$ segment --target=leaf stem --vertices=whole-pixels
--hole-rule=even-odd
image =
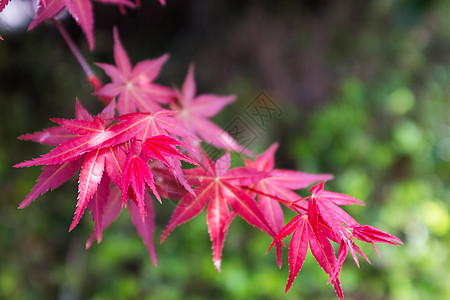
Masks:
[[[294,208],[294,206],[298,209],[303,209],[303,208],[295,204],[295,203],[305,199],[307,198],[300,198],[293,201],[288,201],[273,195],[265,193],[259,190],[249,187],[242,187],[245,189],[252,192],[256,193],[260,195],[265,196],[278,201],[285,205],[285,206]]]
[[[64,27],[57,19],[54,18],[52,19],[53,23],[67,44],[77,60],[88,78],[95,74],[94,73],[76,45],[73,41]]]
[[[62,24],[56,18],[52,18],[53,23],[61,35],[73,54],[83,70],[87,76],[87,80],[91,85],[94,89],[95,92],[102,88],[102,83],[98,77],[95,74],[84,57],[81,52],[68,33]],[[99,99],[105,106],[112,100],[104,97],[99,97]]]

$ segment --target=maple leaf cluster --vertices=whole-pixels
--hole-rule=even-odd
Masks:
[[[58,125],[35,133],[22,135],[19,139],[37,142],[54,147],[51,151],[37,158],[17,164],[15,167],[42,166],[43,170],[34,186],[18,208],[24,208],[39,196],[58,187],[78,173],[78,194],[75,213],[69,231],[76,227],[87,208],[91,213],[95,228],[85,245],[88,249],[94,241],[101,242],[103,232],[119,215],[123,208],[128,208],[132,221],[148,250],[153,263],[158,264],[154,245],[155,215],[153,204],[154,198],[163,205],[166,199],[180,200],[160,238],[161,243],[178,226],[194,218],[206,208],[206,222],[212,246],[214,268],[220,273],[222,252],[227,232],[232,221],[237,216],[274,238],[268,251],[275,245],[278,266],[282,266],[283,239],[292,234],[289,246],[289,275],[285,292],[289,290],[302,267],[309,246],[311,253],[329,277],[339,298],[344,299],[339,279],[340,270],[349,252],[359,267],[358,254],[370,263],[369,259],[356,244],[355,240],[372,244],[378,254],[375,243],[398,245],[402,243],[398,238],[371,226],[359,224],[339,206],[364,203],[350,196],[324,190],[324,183],[334,177],[329,174],[311,174],[293,170],[275,169],[276,142],[254,159],[244,159],[244,166],[230,168],[230,150],[252,157],[253,153],[241,145],[209,119],[235,100],[235,96],[197,95],[193,64],[189,68],[186,78],[180,89],[167,87],[154,82],[169,57],[166,53],[159,58],[142,61],[133,66],[120,40],[118,30],[114,29],[114,64],[100,63],[96,64],[112,79],[107,85],[96,84],[96,96],[109,102],[99,114],[93,116],[76,100],[74,119],[51,119]],[[92,49],[94,44],[92,6],[90,0],[39,0],[39,8],[30,29],[66,8],[82,28]],[[202,142],[226,150],[225,155],[214,161],[202,150]],[[101,2],[131,7],[139,5],[128,0],[97,0]],[[282,206],[295,212],[296,216],[286,224]],[[313,185],[310,196],[302,198],[295,191]],[[336,254],[332,242],[340,246]]]

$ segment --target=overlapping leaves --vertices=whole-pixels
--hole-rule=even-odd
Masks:
[[[137,208],[141,219],[133,221],[148,247],[154,263],[156,259],[149,243],[149,235],[141,223],[152,224],[152,207],[149,200],[145,200],[147,186],[161,202],[155,185],[153,176],[148,164],[150,160],[162,161],[178,178],[183,178],[182,172],[178,168],[180,159],[196,165],[196,162],[177,150],[175,146],[188,146],[167,134],[183,136],[186,132],[178,121],[170,117],[171,113],[167,111],[160,111],[154,114],[146,113],[138,113],[114,117],[115,100],[111,102],[98,116],[93,117],[77,102],[76,118],[72,120],[62,119],[52,119],[61,126],[22,136],[22,139],[37,141],[57,146],[54,149],[38,158],[17,164],[16,167],[43,165],[43,171],[36,184],[19,207],[23,208],[40,195],[59,186],[73,176],[81,166],[79,178],[77,207],[74,218],[69,230],[73,230],[80,220],[86,208],[89,207],[95,224],[95,238],[100,242],[102,230],[118,215],[117,203],[112,206],[111,202],[116,203],[116,192],[110,192],[111,181],[122,193],[120,206],[126,206],[128,196]],[[93,242],[91,238],[87,246]],[[108,207],[115,207],[111,211]]]
[[[269,250],[275,245],[277,250],[277,261],[281,268],[281,249],[284,238],[292,234],[289,249],[289,274],[286,293],[303,266],[308,247],[319,264],[329,276],[339,298],[344,299],[339,277],[341,267],[349,252],[358,266],[358,254],[369,262],[368,258],[353,240],[371,243],[378,254],[375,242],[395,245],[402,244],[399,239],[372,226],[360,225],[339,206],[364,203],[350,196],[324,190],[324,181],[333,178],[328,174],[310,174],[293,170],[276,169],[274,157],[278,144],[274,144],[253,161],[245,159],[245,167],[230,168],[230,150],[250,155],[251,151],[239,145],[231,136],[208,119],[234,100],[235,96],[197,95],[192,65],[179,92],[153,82],[169,56],[139,62],[133,67],[120,41],[117,29],[114,29],[114,65],[103,63],[98,64],[113,81],[96,90],[97,96],[112,99],[99,115],[92,116],[76,101],[75,119],[51,119],[58,125],[37,133],[22,135],[20,139],[33,141],[54,147],[50,152],[32,160],[19,163],[16,167],[43,165],[43,170],[35,185],[19,207],[24,208],[40,195],[58,187],[79,171],[77,206],[70,230],[78,224],[86,208],[90,211],[95,227],[86,244],[87,249],[94,240],[102,241],[102,231],[117,218],[123,207],[128,206],[131,219],[148,250],[153,263],[158,264],[153,240],[155,228],[153,202],[150,191],[161,204],[164,197],[181,198],[161,238],[161,243],[178,226],[192,219],[206,208],[206,221],[213,251],[213,262],[216,270],[220,272],[222,249],[229,226],[236,215],[274,238]],[[93,20],[90,0],[40,0],[40,6],[30,28],[53,16],[66,7],[85,32],[91,49],[93,45]],[[200,140],[227,150],[226,154],[215,162],[202,152]],[[285,225],[281,204],[299,214]],[[310,189],[311,196],[300,198],[294,191],[322,181]],[[97,0],[106,3],[134,6],[129,0]],[[198,166],[190,169],[182,169],[182,161]],[[339,244],[338,255],[334,250],[332,242]]]

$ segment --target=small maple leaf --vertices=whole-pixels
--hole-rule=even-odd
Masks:
[[[205,94],[196,96],[196,85],[194,79],[194,68],[192,64],[189,69],[181,91],[177,91],[177,96],[176,101],[171,102],[171,108],[178,113],[174,116],[180,121],[190,130],[196,133],[206,142],[211,144],[216,147],[225,149],[231,151],[241,152],[251,156],[251,151],[238,144],[238,142],[225,131],[208,119],[217,114],[222,108],[235,100],[235,96],[218,96],[209,94]]]
[[[91,0],[39,0],[38,9],[34,18],[28,28],[28,30],[32,30],[34,28],[40,23],[46,19],[54,18],[62,9],[66,8],[81,28],[86,36],[91,51],[94,47],[94,37],[93,33],[94,21],[93,10]],[[131,7],[135,7],[134,3],[128,0],[96,0],[99,2],[107,4],[113,4]]]
[[[105,97],[114,97],[118,95],[118,110],[120,114],[125,114],[137,112],[137,111],[154,113],[162,109],[159,103],[168,104],[171,98],[175,96],[174,92],[168,88],[152,82],[158,75],[161,68],[168,58],[167,54],[152,60],[145,60],[138,63],[132,69],[131,63],[120,41],[118,31],[115,27],[114,30],[114,55],[116,66],[104,63],[97,63],[113,81],[96,92],[99,95]]]
[[[158,199],[161,203],[161,199],[158,193],[154,184],[153,176],[147,164],[140,156],[133,154],[128,157],[123,173],[122,194],[123,194],[122,199],[123,205],[125,205],[129,194],[134,202],[135,201],[143,219],[145,218],[146,212],[146,208],[144,202],[144,196],[146,183],[149,186],[153,193]]]
[[[374,242],[396,245],[403,243],[398,238],[373,227],[360,225],[337,205],[346,205],[355,204],[364,205],[364,203],[350,196],[324,190],[324,181],[314,186],[309,190],[312,194],[309,198],[307,211],[298,210],[299,215],[295,217],[285,226],[281,230],[273,241],[268,250],[288,236],[293,233],[289,247],[289,276],[285,292],[289,290],[295,278],[301,269],[307,253],[308,243],[314,257],[330,278],[330,282],[334,285],[337,296],[342,300],[344,296],[338,277],[342,265],[349,250],[357,265],[359,264],[356,254],[357,253],[370,263],[365,254],[353,243],[353,238],[370,243],[375,247]],[[337,258],[330,240],[340,244],[339,253]],[[299,207],[293,204],[293,209]]]
[[[302,267],[307,254],[308,244],[313,255],[319,264],[330,277],[333,277],[337,265],[337,261],[333,247],[321,229],[323,225],[322,223],[320,227],[316,228],[311,220],[311,216],[307,215],[298,215],[287,224],[280,232],[269,247],[268,252],[276,244],[281,242],[286,237],[293,233],[289,247],[289,276],[285,291],[286,293],[290,288],[294,280],[298,274]],[[336,293],[341,300],[343,299],[343,292],[338,278],[336,277],[331,280],[335,288]]]
[[[170,221],[160,238],[162,243],[170,232],[177,226],[188,221],[199,214],[207,204],[207,222],[209,235],[212,242],[213,254],[213,262],[217,271],[220,272],[221,256],[226,233],[233,218],[237,214],[249,223],[272,236],[276,235],[268,224],[256,203],[240,186],[253,184],[264,177],[265,173],[243,167],[228,170],[230,165],[230,158],[229,153],[227,153],[214,164],[205,154],[203,165],[197,168],[185,170],[188,182],[194,185],[200,185],[194,190],[195,194],[187,194],[180,202],[176,208]],[[228,205],[232,208],[232,212],[229,211]]]
[[[286,293],[290,288],[294,280],[298,274],[302,267],[307,254],[308,244],[309,244],[312,253],[320,265],[330,277],[331,277],[336,266],[336,259],[333,247],[322,231],[314,229],[310,219],[308,215],[298,215],[283,228],[274,240],[269,248],[268,252],[271,248],[271,247],[289,235],[293,233],[289,247],[289,276],[285,291]],[[336,277],[332,282],[340,299],[343,299],[343,295],[339,280]]]
[[[194,161],[187,156],[179,152],[174,146],[182,146],[190,148],[188,145],[168,136],[164,135],[159,135],[150,137],[143,142],[142,147],[143,152],[149,157],[160,161],[164,163],[171,171],[176,171],[168,160],[170,157],[190,163],[194,165],[198,165],[197,161]]]

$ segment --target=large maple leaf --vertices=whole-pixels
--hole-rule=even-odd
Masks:
[[[64,142],[46,155],[34,160],[16,165],[18,167],[32,165],[44,165],[44,171],[38,180],[37,184],[21,205],[20,207],[24,207],[40,193],[45,192],[49,188],[53,188],[70,178],[76,171],[79,166],[79,161],[83,161],[79,178],[77,209],[76,209],[74,218],[69,230],[70,231],[77,225],[85,209],[88,205],[91,198],[99,202],[105,202],[108,194],[102,191],[109,188],[109,179],[104,179],[104,183],[98,193],[98,188],[103,177],[107,148],[102,147],[93,141],[97,139],[105,141],[109,144],[111,138],[119,137],[119,141],[124,142],[120,136],[110,132],[104,138],[100,137],[109,131],[105,127],[105,120],[108,124],[113,116],[114,110],[110,108],[115,106],[113,101],[104,110],[99,116],[92,117],[85,114],[85,110],[79,110],[80,119],[70,120],[62,119],[53,119],[53,121],[59,124],[76,137]],[[87,119],[81,119],[82,116]]]
[[[102,214],[101,210],[108,197],[106,192],[102,192],[109,183],[109,178],[122,190],[124,203],[129,195],[139,208],[143,221],[147,213],[144,201],[144,192],[146,184],[159,200],[159,196],[154,186],[152,175],[147,164],[150,159],[160,160],[172,169],[174,174],[183,173],[175,167],[181,165],[179,159],[195,163],[177,150],[174,146],[185,145],[171,137],[159,134],[171,134],[185,136],[181,124],[170,116],[170,112],[161,111],[153,115],[146,113],[141,113],[126,115],[116,118],[116,122],[112,123],[115,104],[113,100],[98,116],[92,117],[84,109],[78,108],[75,120],[59,119],[52,119],[75,137],[64,141],[48,153],[36,159],[18,164],[15,167],[21,167],[37,165],[44,165],[44,171],[39,177],[36,185],[20,206],[24,207],[41,194],[45,193],[49,189],[54,189],[72,176],[82,163],[79,179],[77,207],[74,218],[69,230],[73,229],[78,223],[85,209],[93,198],[98,203],[94,210],[94,222],[101,224],[98,216]],[[34,140],[55,141],[44,138],[46,131],[26,136],[26,139]],[[104,181],[108,183],[101,184],[103,176],[109,176]],[[99,237],[99,226],[96,231],[98,241]]]
[[[34,28],[40,23],[46,19],[49,19],[54,17],[65,8],[67,9],[74,19],[82,29],[86,36],[90,49],[93,50],[94,46],[94,34],[93,36],[94,18],[91,0],[39,0],[38,9],[34,18],[28,28],[28,30],[32,30]],[[134,3],[128,0],[95,0],[98,2],[108,4],[113,4],[131,7],[135,7]]]
[[[190,130],[194,132],[206,142],[211,144],[216,147],[225,149],[231,151],[235,151],[250,155],[251,151],[240,145],[233,137],[210,120],[208,119],[214,116],[219,112],[227,105],[235,100],[235,96],[218,96],[210,94],[204,94],[196,96],[196,86],[194,78],[194,68],[191,64],[189,68],[188,73],[182,87],[181,91],[177,91],[177,100],[171,103],[171,108],[178,113],[174,116],[182,122]]]
[[[373,227],[360,225],[337,205],[365,204],[358,200],[347,195],[324,190],[324,181],[312,187],[310,191],[312,194],[309,199],[306,213],[303,206],[295,205],[291,206],[300,214],[283,227],[274,240],[268,250],[274,245],[279,243],[286,237],[293,233],[289,247],[289,276],[285,291],[287,292],[301,269],[307,253],[308,243],[314,257],[330,278],[338,297],[342,300],[344,296],[338,277],[342,265],[349,250],[358,266],[359,266],[356,252],[369,262],[367,257],[353,241],[354,238],[373,244],[376,250],[374,243],[384,243],[394,245],[403,244],[398,238]],[[338,259],[330,241],[340,244]]]
[[[249,196],[240,186],[251,185],[265,177],[265,173],[243,167],[228,170],[230,165],[230,155],[227,153],[214,164],[205,154],[203,164],[199,168],[185,170],[188,182],[199,186],[194,190],[195,194],[187,194],[180,202],[176,208],[170,221],[160,238],[162,243],[170,232],[177,226],[188,221],[196,216],[207,206],[207,222],[209,235],[212,242],[213,254],[213,262],[215,267],[218,272],[220,271],[222,250],[225,238],[229,226],[236,213],[250,224],[262,230],[272,236],[276,235],[268,224],[254,199]],[[231,213],[228,206],[232,208]]]
[[[50,189],[54,189],[58,187],[73,176],[79,169],[83,161],[82,157],[73,161],[62,162],[58,164],[48,165],[43,165],[43,171],[37,180],[37,182],[25,199],[19,206],[19,208],[23,208],[28,205],[40,195],[45,193]],[[26,134],[19,137],[19,139],[33,141],[47,145],[56,146],[77,137],[77,134],[73,133],[63,126],[61,126],[48,128],[41,132],[37,132],[32,134]],[[92,124],[88,121],[93,121],[93,117],[83,108],[78,100],[76,102],[75,117],[78,123],[79,124],[85,122]],[[112,118],[114,113],[114,103],[110,103],[101,113],[100,116],[103,116],[106,120]]]
[[[168,58],[167,54],[152,60],[145,60],[138,63],[132,68],[130,60],[121,43],[117,29],[114,27],[114,57],[116,66],[104,63],[97,63],[113,81],[107,84],[96,93],[104,97],[114,97],[118,95],[118,110],[120,114],[134,113],[138,111],[154,113],[162,109],[160,105],[162,103],[167,104],[175,95],[173,90],[153,82],[158,75],[161,68]]]

